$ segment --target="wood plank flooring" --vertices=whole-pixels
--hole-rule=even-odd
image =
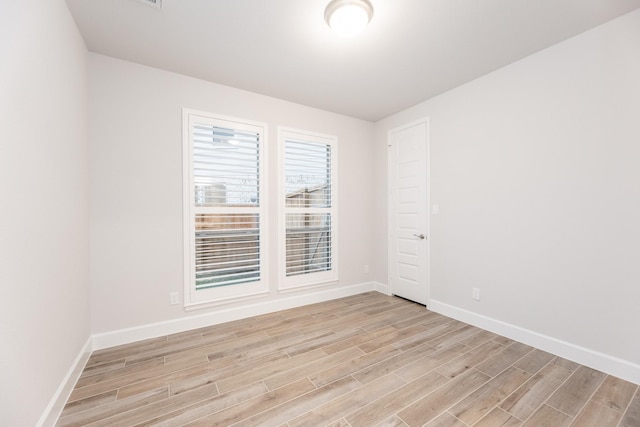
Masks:
[[[91,357],[56,426],[78,426],[312,426],[417,426],[440,427],[551,426],[640,427],[640,395],[639,386],[427,310],[417,304],[373,292],[94,352]]]

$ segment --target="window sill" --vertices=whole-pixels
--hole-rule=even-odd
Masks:
[[[296,292],[303,290],[309,289],[313,289],[328,286],[335,285],[339,283],[339,279],[337,278],[335,279],[318,281],[309,283],[294,285],[286,287],[279,286],[278,291],[279,294],[284,294]]]
[[[269,291],[260,291],[258,292],[252,293],[239,296],[229,297],[221,299],[214,301],[207,301],[199,302],[185,303],[184,306],[185,311],[194,311],[214,307],[229,305],[234,303],[239,302],[261,298],[269,295]]]

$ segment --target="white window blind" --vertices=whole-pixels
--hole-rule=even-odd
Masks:
[[[336,209],[335,138],[284,129],[281,133],[280,141],[282,173],[283,180],[281,184],[284,190],[282,195],[284,232],[284,276],[281,287],[295,287],[337,280],[336,257]]]
[[[204,114],[186,111],[185,115],[186,129],[185,168],[189,170],[185,180],[185,191],[189,196],[185,203],[185,217],[189,219],[185,231],[189,241],[184,250],[190,256],[184,270],[188,270],[188,294],[187,303],[195,304],[229,299],[264,291],[264,275],[263,224],[264,218],[261,193],[263,167],[262,150],[264,128],[254,124],[222,119]]]

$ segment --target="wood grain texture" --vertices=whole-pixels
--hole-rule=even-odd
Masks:
[[[558,390],[551,396],[547,402],[548,405],[562,412],[571,416],[576,416],[586,403],[596,389],[604,379],[606,375],[602,373],[583,366],[576,370]]]
[[[619,412],[623,412],[627,407],[638,388],[638,386],[618,378],[608,376],[603,382],[596,392],[592,399],[595,402]]]
[[[401,387],[390,394],[382,397],[362,407],[346,417],[346,420],[354,427],[364,427],[373,425],[382,422],[405,408],[408,404],[421,397],[430,393],[447,383],[447,379],[435,372],[431,372]]]
[[[523,425],[523,427],[564,427],[569,426],[572,421],[572,417],[557,410],[547,405],[542,405]]]
[[[409,426],[420,426],[434,419],[472,392],[487,382],[490,378],[484,374],[474,369],[467,372],[455,378],[435,391],[413,403],[398,413],[401,419],[406,422]]]
[[[456,418],[450,414],[445,412],[435,419],[425,425],[425,427],[468,427],[464,423]]]
[[[521,420],[526,420],[542,403],[546,401],[549,397],[572,373],[557,365],[549,364],[533,377],[504,400],[500,407],[502,409]]]
[[[530,378],[530,374],[512,366],[508,368],[457,404],[449,410],[453,415],[464,422],[468,425],[473,425],[481,418],[485,416],[490,410],[498,405],[508,396]]]
[[[571,425],[573,426],[590,427],[616,427],[621,417],[620,413],[615,411],[608,407],[591,401],[585,407],[576,418]]]
[[[640,426],[640,390],[637,390],[635,396],[630,403],[618,427],[627,427]]]
[[[310,305],[98,351],[91,356],[58,422],[58,426],[269,426],[280,427],[325,426],[333,427],[412,426],[445,427],[595,426],[640,427],[640,393],[638,386],[433,312],[405,300],[372,292],[318,304]]]
[[[481,420],[474,424],[474,427],[518,427],[522,425],[521,421],[515,417],[512,416],[499,408],[494,408],[484,417]]]

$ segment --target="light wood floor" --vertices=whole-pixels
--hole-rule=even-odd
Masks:
[[[125,426],[152,425],[175,426],[385,426],[537,426],[640,427],[640,393],[636,385],[443,316],[407,301],[373,292],[95,352],[90,359],[59,420],[57,426]]]

